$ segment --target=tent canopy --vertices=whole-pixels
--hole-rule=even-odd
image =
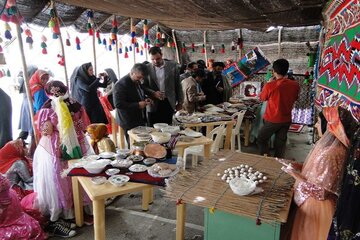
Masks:
[[[112,22],[107,20],[113,15],[117,15],[120,25],[118,34],[126,34],[129,30],[129,17],[135,18],[134,22],[137,26],[138,35],[142,33],[142,23],[140,19],[150,19],[149,24],[149,29],[157,24],[161,25],[164,29],[187,30],[227,30],[241,28],[264,31],[271,26],[279,26],[290,27],[316,25],[320,23],[321,19],[321,12],[326,1],[322,0],[275,0],[261,1],[239,0],[155,0],[89,0],[85,1],[81,0],[61,0],[55,2],[58,13],[65,25],[74,25],[80,32],[85,32],[87,20],[86,13],[88,9],[95,10],[94,18],[97,25],[101,26],[103,31],[110,31]],[[42,26],[47,26],[49,18],[49,0],[18,0],[17,5],[26,22],[30,22]],[[0,0],[1,5],[6,1]]]

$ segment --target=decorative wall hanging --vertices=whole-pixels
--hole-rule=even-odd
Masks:
[[[79,37],[77,37],[75,38],[76,48],[77,50],[81,50],[80,44],[80,40]]]
[[[89,34],[89,36],[93,36],[94,32],[94,14],[92,10],[90,10],[87,12],[88,22],[86,26]]]
[[[33,47],[33,41],[32,34],[30,30],[31,29],[27,29],[24,31],[26,38],[26,43],[28,43],[29,47],[29,49],[32,49]]]
[[[47,39],[43,34],[41,37],[42,43],[41,41],[42,54],[47,54],[47,44],[46,43]]]

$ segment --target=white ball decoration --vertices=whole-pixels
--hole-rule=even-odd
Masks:
[[[255,184],[259,184],[265,182],[266,179],[267,181],[267,177],[261,172],[256,170],[248,165],[240,164],[240,165],[233,167],[228,168],[224,170],[224,174],[222,175],[221,173],[217,173],[217,176],[221,178],[222,181],[226,181],[226,183],[229,183],[232,179],[237,178],[246,178],[251,180],[255,182]]]
[[[264,175],[263,180],[267,180],[267,177],[265,176]]]
[[[221,176],[221,174],[219,173],[217,173],[217,176]]]

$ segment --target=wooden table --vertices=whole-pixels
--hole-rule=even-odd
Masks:
[[[207,137],[201,136],[203,137],[195,138],[194,139],[194,140],[190,142],[186,142],[178,141],[175,146],[176,149],[178,149],[178,155],[179,157],[183,157],[185,148],[192,146],[203,145],[204,145],[204,158],[206,159],[210,158],[211,152],[211,145],[213,141],[213,140]],[[136,137],[138,136],[131,131],[133,130],[129,130],[128,132],[131,146],[134,142],[135,141],[141,141]]]
[[[208,161],[202,165],[202,169],[198,168],[190,171],[191,176],[182,177],[181,173],[173,179],[166,191],[166,196],[177,202],[176,207],[176,240],[184,240],[186,212],[186,204],[191,204],[204,207],[205,229],[205,239],[222,239],[226,240],[231,239],[279,239],[281,223],[286,223],[292,198],[293,190],[292,188],[294,181],[289,175],[285,174],[280,170],[281,164],[271,158],[257,155],[241,153],[236,153],[228,151],[222,151],[217,154],[215,159]],[[237,166],[240,164],[247,164],[255,169],[264,173],[268,177],[268,181],[259,185],[264,189],[264,192],[253,196],[239,196],[234,194],[227,183],[218,178],[216,173],[223,173],[224,169]],[[255,224],[260,203],[263,207],[259,218],[263,221],[261,225]],[[223,161],[217,161],[220,157]]]
[[[233,120],[229,120],[227,121],[221,121],[211,122],[203,123],[205,122],[195,123],[182,123],[183,126],[187,128],[195,128],[206,127],[206,137],[210,137],[210,133],[214,128],[216,126],[220,126],[218,125],[225,124],[226,126],[226,135],[224,145],[224,149],[230,149],[231,137],[232,133],[232,129],[235,123]]]
[[[83,212],[83,193],[82,188],[87,193],[92,202],[93,206],[94,228],[94,239],[99,240],[105,240],[105,206],[104,202],[106,198],[122,195],[129,193],[142,191],[142,210],[147,211],[149,207],[149,203],[153,203],[153,186],[148,184],[138,183],[129,182],[125,185],[121,187],[117,187],[108,182],[104,184],[100,185],[96,185],[92,183],[90,177],[80,177],[72,176],[72,183],[74,204],[75,218],[77,226],[81,227],[84,223]],[[70,166],[75,160],[69,162]]]

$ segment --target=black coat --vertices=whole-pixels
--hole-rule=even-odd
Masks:
[[[146,122],[145,115],[145,109],[140,109],[138,103],[143,100],[140,96],[138,92],[136,87],[136,83],[133,82],[128,74],[122,78],[115,84],[113,93],[113,97],[114,103],[116,110],[116,119],[119,125],[126,131],[135,127],[140,126],[144,126]]]
[[[12,140],[12,108],[11,99],[0,87],[0,113],[2,113],[0,116],[0,148],[1,148],[8,142]]]
[[[86,73],[86,66],[84,66],[88,64],[84,64],[78,68],[74,70],[74,72],[71,77],[71,96],[76,100],[83,105],[89,118],[91,123],[103,123],[107,124],[108,122],[103,108],[100,102],[97,91],[98,87],[106,87],[108,83],[100,83],[100,79],[93,76],[88,76]]]

